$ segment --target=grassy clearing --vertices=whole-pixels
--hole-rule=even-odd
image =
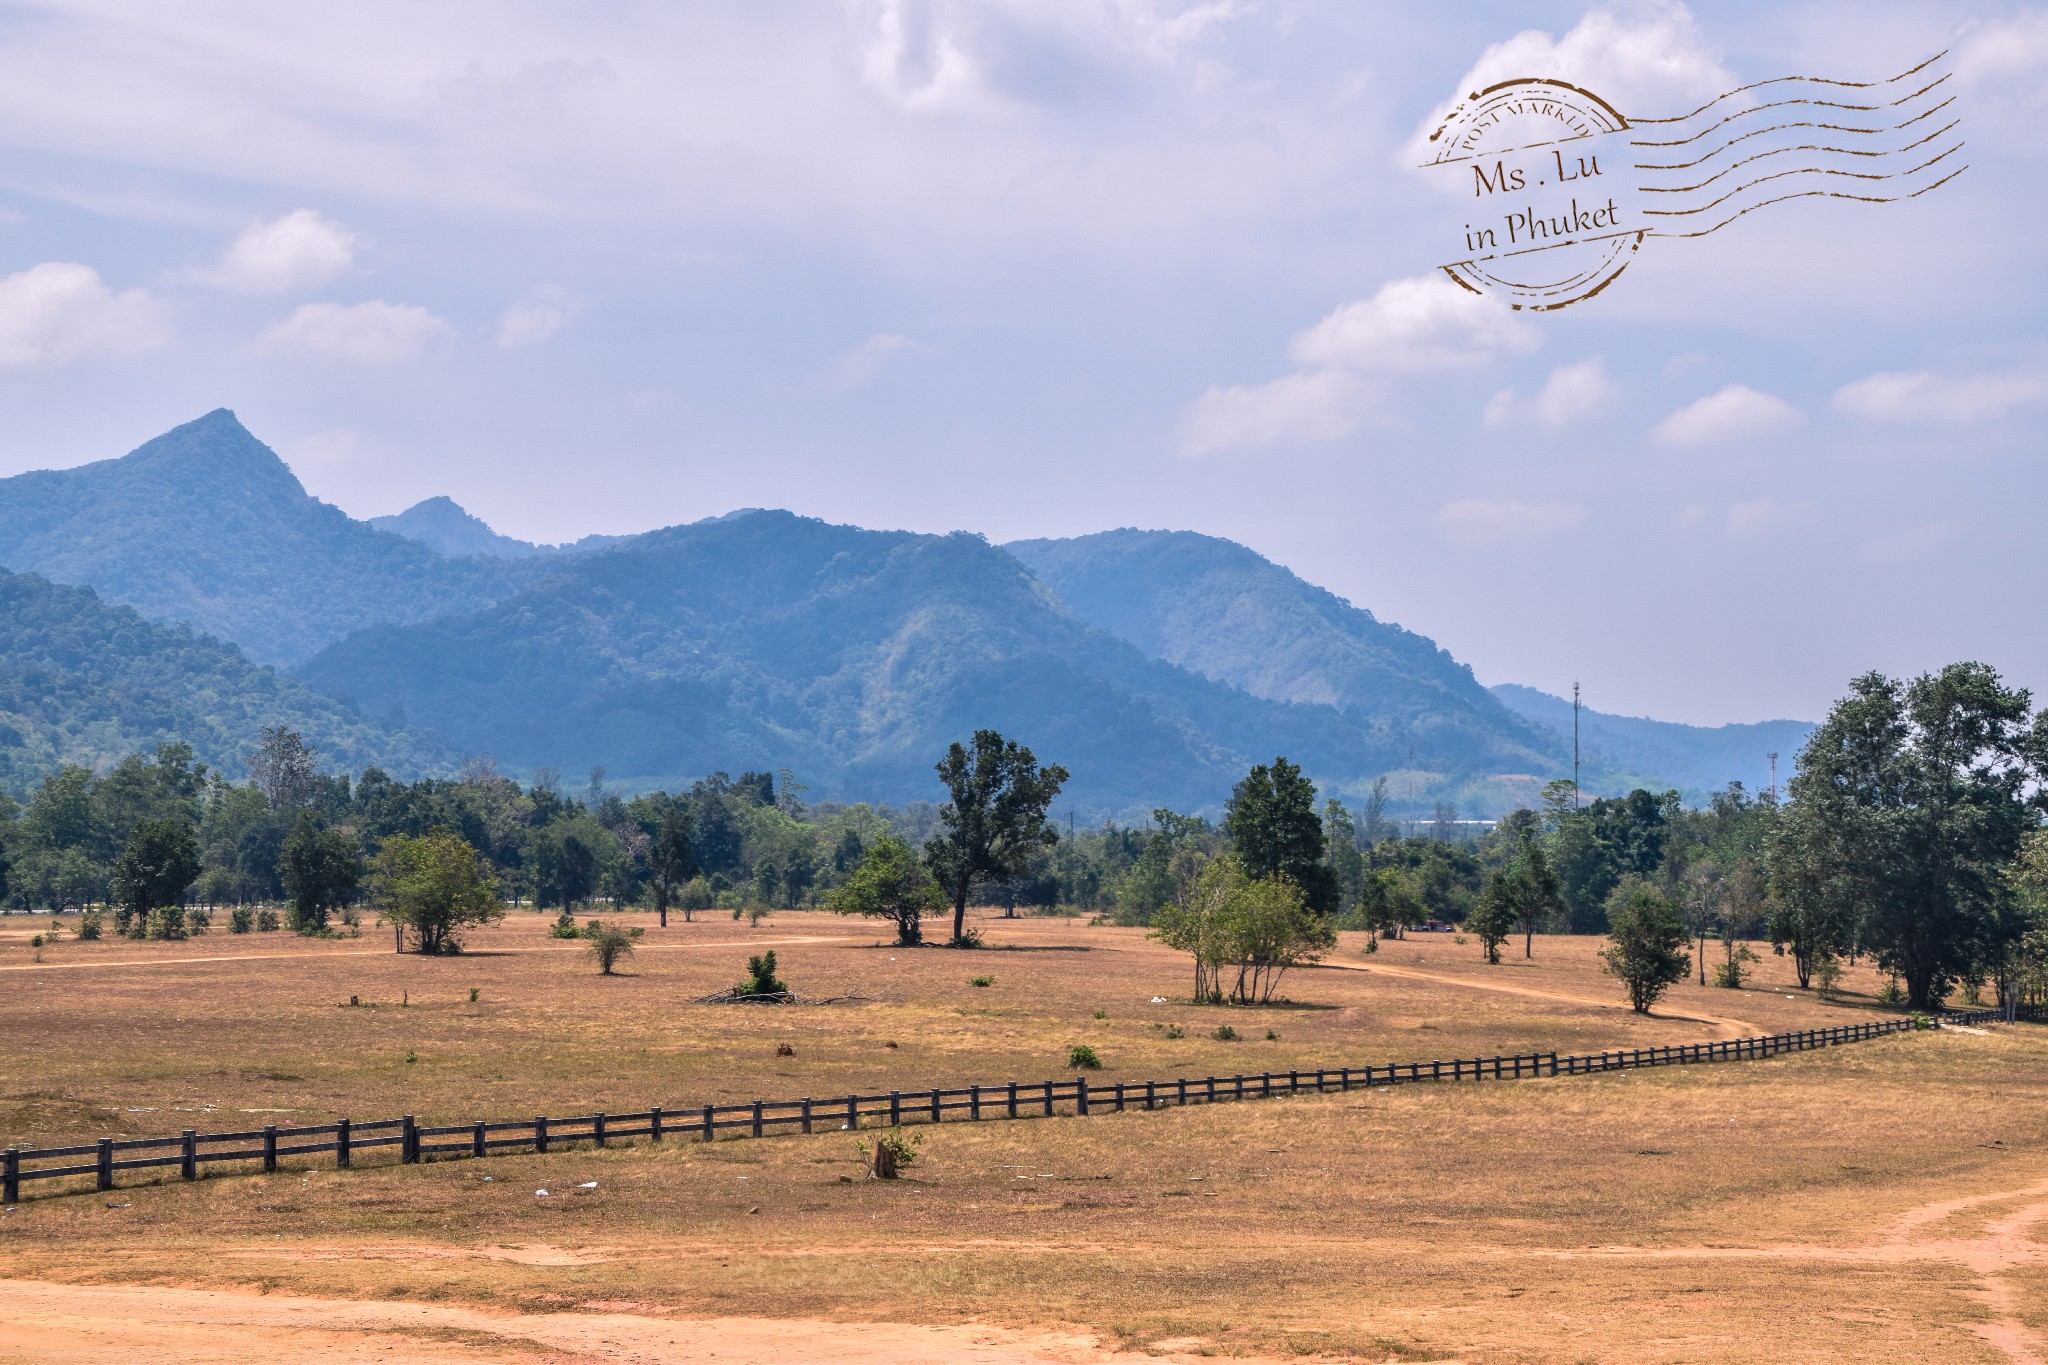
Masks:
[[[1766,1062],[1452,1088],[1434,1087],[929,1131],[907,1180],[863,1182],[852,1134],[653,1145],[340,1173],[316,1168],[26,1203],[0,1223],[0,1275],[229,1286],[543,1310],[629,1302],[694,1315],[1084,1326],[1123,1342],[1205,1351],[1500,1361],[2004,1360],[1972,1327],[1988,1319],[1982,1270],[1914,1239],[1973,1237],[2016,1204],[1990,1203],[1897,1234],[1915,1207],[2048,1183],[2048,1029],[1911,1035]],[[750,932],[726,921],[650,931],[632,976],[608,981],[522,923],[477,938],[509,953],[431,963],[327,943],[286,958],[0,975],[7,1131],[175,1131],[201,1103],[217,1112],[507,1114],[1054,1075],[1072,1043],[1095,1046],[1111,1079],[1533,1049],[1632,1046],[1724,1036],[1731,1025],[1637,1016],[1599,1004],[1619,995],[1583,940],[1538,940],[1535,964],[1487,967],[1443,937],[1390,945],[1364,964],[1535,992],[1525,995],[1391,973],[1324,969],[1288,979],[1293,1009],[1193,1010],[1180,962],[1132,932],[1052,921],[992,922],[990,953],[872,947],[867,925],[789,914]],[[1862,1007],[1788,998],[1769,957],[1757,990],[1677,989],[1670,1012],[1773,1030],[1866,1016]],[[811,1010],[690,1007],[773,940],[788,978],[808,994],[862,990],[878,1003]],[[66,945],[53,959],[145,960],[297,948],[291,943],[207,939],[188,945]],[[2038,1290],[2043,1265],[2023,1263],[2009,1284]],[[1226,1019],[1248,1040],[1234,1044],[1207,1036]]]

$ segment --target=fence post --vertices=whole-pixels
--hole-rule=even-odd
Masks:
[[[102,1191],[111,1190],[113,1186],[112,1151],[112,1138],[100,1138],[97,1143],[96,1166],[96,1188]]]
[[[262,1134],[262,1165],[265,1173],[274,1173],[277,1168],[277,1132],[276,1125],[265,1125]]]
[[[801,1102],[801,1131],[806,1134],[810,1134],[813,1130],[813,1122],[812,1101],[811,1097],[804,1097]]]
[[[419,1157],[416,1119],[411,1115],[404,1115],[401,1119],[401,1159],[403,1164],[412,1164],[417,1162]]]
[[[1089,1100],[1087,1083],[1084,1077],[1077,1075],[1075,1083],[1076,1091],[1076,1115],[1085,1116],[1089,1114]]]
[[[1178,1106],[1184,1107],[1188,1104],[1187,1093],[1187,1080],[1183,1077],[1176,1079],[1176,1102]]]
[[[1115,1112],[1122,1112],[1125,1107],[1125,1085],[1121,1082],[1116,1082],[1113,1089],[1113,1103]]]
[[[764,1102],[760,1100],[752,1101],[751,1116],[751,1135],[757,1138],[763,1136],[763,1112]]]
[[[900,1092],[892,1091],[889,1094],[889,1122],[891,1127],[899,1126],[901,1119],[901,1099]]]
[[[1149,1080],[1145,1083],[1146,1092],[1145,1108],[1149,1111],[1155,1108],[1156,1090],[1156,1085],[1154,1081]]]
[[[345,1117],[338,1120],[336,1127],[336,1161],[337,1169],[348,1169],[351,1163],[351,1120]]]
[[[1212,1075],[1206,1078],[1206,1102],[1213,1104],[1217,1100],[1216,1077]]]
[[[599,1148],[604,1148],[607,1144],[606,1121],[606,1114],[602,1111],[597,1111],[593,1118],[593,1135],[594,1145]]]
[[[701,1128],[702,1140],[708,1143],[715,1140],[714,1106],[707,1104],[702,1107],[701,1118]]]
[[[19,1149],[11,1146],[0,1152],[0,1203],[13,1206],[19,1202]]]
[[[535,1138],[534,1143],[536,1152],[542,1154],[548,1153],[549,1147],[549,1140],[548,1121],[545,1115],[535,1116],[534,1123]]]
[[[487,1154],[487,1135],[485,1122],[479,1120],[473,1125],[472,1138],[472,1156],[476,1158],[484,1158]]]
[[[931,1121],[935,1124],[942,1121],[941,1106],[941,1090],[935,1086],[930,1093],[930,1113]]]
[[[181,1133],[180,1164],[180,1177],[187,1181],[197,1180],[196,1130],[186,1129]]]
[[[1017,1118],[1017,1083],[1013,1081],[1006,1084],[1007,1117],[1013,1119]]]
[[[981,1118],[981,1086],[977,1083],[970,1086],[969,1098],[970,1120],[978,1122]]]
[[[653,1105],[650,1110],[650,1141],[657,1143],[663,1141],[663,1117],[661,1105]],[[805,1130],[809,1132],[808,1117]],[[807,1098],[806,1103],[807,1116],[809,1102]]]
[[[1043,1083],[1043,1094],[1044,1114],[1047,1118],[1053,1116],[1055,1112],[1054,1083],[1049,1080]]]

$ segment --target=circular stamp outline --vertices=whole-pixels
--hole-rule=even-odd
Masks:
[[[1568,82],[1542,77],[1522,77],[1498,82],[1470,95],[1451,110],[1428,141],[1442,144],[1438,155],[1427,165],[1443,165],[1487,152],[1474,146],[1473,135],[1491,122],[1500,122],[1503,107],[1529,99],[1533,87],[1568,93],[1552,99],[1553,104],[1578,116],[1584,127],[1552,141],[1491,150],[1496,152],[1521,151],[1568,142],[1582,137],[1627,131],[1631,126],[1627,118],[1599,95]],[[1541,285],[1508,280],[1470,260],[1440,267],[1449,278],[1472,293],[1499,298],[1513,308],[1540,311],[1556,310],[1600,293],[1626,270],[1647,233],[1647,228],[1603,240],[1601,258],[1567,276]],[[1595,107],[1583,107],[1568,96],[1581,97]],[[1591,243],[1560,243],[1557,250]]]

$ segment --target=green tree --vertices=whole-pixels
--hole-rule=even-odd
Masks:
[[[327,930],[330,913],[346,905],[354,895],[363,875],[363,863],[357,842],[339,830],[318,828],[309,812],[301,810],[282,848],[278,862],[278,876],[291,900],[290,923],[300,934],[318,934]]]
[[[653,832],[647,855],[647,863],[660,925],[666,928],[669,905],[673,892],[697,873],[698,869],[690,836],[690,823],[687,811],[673,802],[666,802]],[[685,906],[685,921],[691,918],[690,910]]]
[[[139,937],[147,931],[167,939],[185,937],[181,899],[202,870],[197,845],[191,826],[183,820],[163,817],[140,820],[115,866],[113,892],[120,906],[117,916],[118,930]]]
[[[867,849],[846,882],[827,895],[826,906],[837,913],[889,920],[895,924],[901,946],[918,946],[922,941],[922,917],[942,910],[948,904],[944,893],[930,872],[907,845],[893,836],[883,836]]]
[[[1492,877],[1465,920],[1463,928],[1480,940],[1485,960],[1496,965],[1500,962],[1500,948],[1513,931],[1517,921],[1515,902],[1516,896],[1511,877],[1503,870]]]
[[[1297,765],[1280,756],[1271,765],[1257,764],[1235,787],[1226,808],[1224,827],[1249,877],[1284,876],[1299,887],[1309,908],[1326,915],[1337,910],[1337,880],[1324,861],[1326,844],[1323,823],[1316,809],[1316,789]]]
[[[1200,1003],[1218,1003],[1226,999],[1241,1005],[1267,1002],[1287,969],[1317,960],[1336,943],[1332,920],[1309,907],[1299,888],[1283,876],[1251,877],[1240,857],[1232,854],[1212,859],[1171,904],[1161,909],[1149,936],[1193,956],[1195,976],[1194,999]]]
[[[461,934],[466,927],[497,921],[505,913],[494,882],[474,848],[460,836],[444,829],[418,836],[392,835],[384,841],[370,865],[372,894],[386,921],[398,926],[401,937],[410,929],[418,952],[431,955],[460,951]]]
[[[1962,977],[1999,956],[2003,902],[2011,892],[2006,870],[2037,820],[2032,797],[2048,747],[2048,722],[2031,718],[2027,693],[2004,687],[1995,671],[1982,663],[1959,663],[1904,684],[1874,672],[1858,678],[1802,749],[1774,854],[1794,875],[1783,897],[1812,894],[1825,906],[1856,915],[1856,942],[1905,982],[1909,1005],[1929,1009]]]
[[[1368,934],[1369,944],[1376,946],[1379,936],[1394,934],[1426,917],[1422,903],[1405,874],[1396,867],[1379,867],[1368,872],[1362,881],[1357,910],[1360,923]]]
[[[1539,844],[1529,841],[1497,872],[1492,882],[1525,937],[1525,958],[1533,958],[1533,933],[1561,922],[1567,912],[1558,880]]]
[[[1033,853],[1055,846],[1059,835],[1046,821],[1046,812],[1070,774],[1057,763],[1041,769],[1031,751],[987,728],[974,732],[971,750],[955,741],[935,768],[949,795],[940,812],[942,831],[925,845],[925,857],[936,879],[949,895],[953,908],[953,943],[964,943],[966,906],[977,881],[1006,880],[1026,872]]]
[[[304,807],[314,801],[324,785],[318,773],[313,749],[306,745],[298,732],[283,726],[262,728],[257,750],[249,765],[251,780],[275,809],[288,810]]]
[[[1691,966],[1686,925],[1678,907],[1642,880],[1632,878],[1615,888],[1606,907],[1610,944],[1601,954],[1606,971],[1624,982],[1634,1011],[1645,1014],[1670,986],[1685,977]]]
[[[571,817],[555,820],[535,831],[529,845],[527,857],[533,885],[536,910],[558,905],[565,912],[591,896],[597,889],[600,867],[595,824],[584,818]]]

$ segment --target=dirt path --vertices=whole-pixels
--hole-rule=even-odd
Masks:
[[[2048,1220],[2048,1181],[2018,1189],[1934,1202],[1908,1211],[1875,1243],[1833,1246],[1595,1247],[1582,1250],[1539,1250],[1533,1255],[1568,1259],[1749,1260],[1883,1264],[1936,1260],[1962,1265],[1978,1279],[1970,1294],[1992,1314],[1989,1321],[1972,1325],[1972,1330],[2016,1365],[2048,1365],[2047,1348],[2019,1317],[2022,1300],[2008,1273],[2023,1269],[2048,1269],[2048,1244],[2029,1234]],[[1982,1224],[1974,1236],[1962,1230],[1941,1231],[1940,1226],[1974,1210],[2001,1205],[2012,1205],[2009,1211]]]
[[[1469,978],[1398,966],[1331,961],[1318,964],[1321,969],[1348,970],[1427,981],[1432,983],[1564,1003],[1605,1010],[1626,1010],[1631,1008],[1625,1003],[1501,983],[1473,980]],[[1756,1036],[1767,1031],[1752,1023],[1732,1017],[1659,1013],[1656,1018],[1702,1023],[1727,1031],[1730,1037]]]
[[[591,1303],[576,1312],[511,1315],[425,1303],[345,1300],[160,1287],[92,1286],[0,1280],[6,1318],[0,1357],[8,1365],[237,1365],[275,1365],[280,1361],[344,1365],[472,1365],[483,1360],[525,1365],[670,1365],[715,1361],[719,1365],[787,1365],[793,1361],[831,1361],[838,1365],[1122,1365],[1194,1361],[1193,1354],[1107,1351],[1090,1335],[1057,1332],[1027,1333],[994,1328],[731,1318],[699,1319],[655,1316],[652,1305]]]
[[[49,962],[0,966],[0,971],[21,972],[115,968],[139,968],[287,959],[321,960],[363,956],[400,956],[386,948],[301,952],[232,954],[176,958]],[[846,935],[830,936],[816,935],[766,939],[735,940],[694,943],[640,943],[637,949],[648,952],[683,951],[857,941],[857,936]],[[480,951],[476,956],[506,956],[585,951],[582,944],[567,943],[529,948],[489,949]]]

